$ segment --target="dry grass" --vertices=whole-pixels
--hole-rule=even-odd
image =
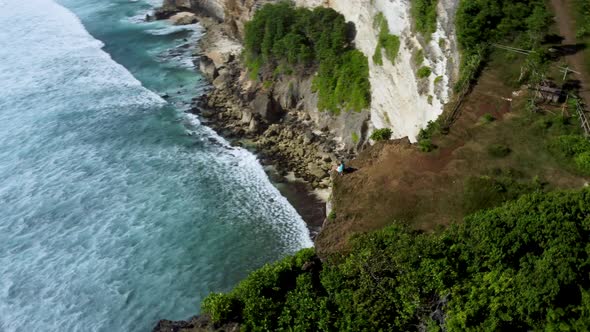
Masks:
[[[394,222],[406,223],[419,230],[429,231],[459,220],[473,209],[473,198],[464,191],[469,180],[483,176],[503,182],[507,189],[488,203],[496,204],[513,195],[542,186],[544,190],[582,187],[587,180],[572,172],[547,149],[547,140],[557,135],[578,131],[577,123],[565,124],[552,120],[562,115],[559,107],[547,106],[544,114],[532,114],[525,109],[527,91],[520,91],[520,98],[513,95],[514,89],[505,84],[506,72],[496,69],[486,69],[464,104],[459,117],[448,135],[435,136],[432,141],[440,148],[430,153],[420,152],[417,147],[404,140],[380,143],[360,154],[350,165],[359,170],[335,180],[334,197],[336,218],[327,222],[316,243],[320,252],[327,253],[345,249],[348,238],[355,234],[378,229]],[[499,157],[489,154],[489,147],[495,144],[510,148],[509,155]],[[487,113],[496,119],[492,122],[483,120]]]

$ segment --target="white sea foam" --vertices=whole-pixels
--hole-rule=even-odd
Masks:
[[[256,266],[311,244],[305,225],[295,211],[270,183],[255,156],[245,150],[234,148],[191,116],[174,113],[159,96],[143,87],[140,82],[102,50],[104,44],[92,38],[73,14],[49,0],[1,1],[0,20],[3,24],[0,37],[0,105],[0,331],[148,331],[159,318],[183,319],[196,312],[200,298],[210,291],[226,290]],[[193,137],[187,137],[177,121],[179,117],[189,122]]]

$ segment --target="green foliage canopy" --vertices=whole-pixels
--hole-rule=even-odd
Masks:
[[[383,51],[388,60],[393,64],[399,52],[400,46],[400,40],[398,36],[389,33],[389,26],[387,21],[384,15],[380,12],[375,16],[374,21],[374,27],[379,30],[378,41],[373,58],[374,62],[379,65],[383,65]]]
[[[417,330],[424,326],[433,331],[445,328],[449,331],[513,330],[584,330],[590,323],[590,190],[586,189],[578,192],[534,193],[495,209],[476,213],[466,218],[465,222],[437,234],[419,234],[397,225],[352,239],[352,248],[347,254],[332,257],[322,264],[310,248],[255,272],[228,294],[209,296],[202,308],[220,323],[227,316],[240,323],[244,331],[374,331]]]
[[[371,96],[370,89],[368,59],[360,52],[353,49],[350,37],[350,28],[342,15],[331,9],[320,7],[313,10],[297,8],[286,2],[275,4],[268,4],[262,7],[246,25],[244,42],[245,48],[245,62],[251,73],[251,77],[256,78],[261,70],[272,73],[281,68],[295,68],[303,72],[317,69],[318,73],[314,80],[313,86],[319,97],[318,107],[322,110],[327,110],[337,113],[342,109],[360,111],[370,105]]]
[[[411,14],[417,31],[430,38],[430,35],[436,31],[436,24],[437,20],[436,13],[436,7],[439,0],[413,0],[411,3]]]
[[[456,21],[457,33],[458,40],[465,51],[476,50],[479,44],[491,42],[496,42],[507,39],[514,39],[521,32],[544,30],[547,28],[551,18],[548,12],[546,3],[542,0],[462,0],[459,5]],[[530,36],[531,38],[538,39],[543,36]],[[531,44],[522,46],[532,47]]]
[[[393,134],[391,129],[387,128],[380,128],[382,129],[377,129],[373,131],[370,137],[371,140],[378,141],[389,140]]]

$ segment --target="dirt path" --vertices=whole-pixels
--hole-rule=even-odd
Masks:
[[[555,13],[556,22],[561,36],[564,37],[563,44],[570,45],[574,45],[577,43],[574,23],[574,19],[571,14],[573,7],[570,0],[550,0]],[[585,67],[585,60],[582,52],[578,52],[574,54],[566,56],[566,60],[571,68],[583,74],[581,75],[574,74],[576,78],[580,80],[581,84],[580,95],[584,100],[586,105],[590,105],[590,79]]]

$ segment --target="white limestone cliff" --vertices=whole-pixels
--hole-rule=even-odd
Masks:
[[[442,113],[444,104],[448,102],[452,94],[452,84],[458,73],[459,58],[453,21],[458,0],[439,0],[437,8],[437,29],[428,42],[424,37],[413,32],[410,14],[410,0],[296,0],[297,5],[309,7],[328,6],[344,15],[346,20],[354,23],[357,31],[355,41],[356,45],[369,59],[372,90],[372,99],[370,123],[372,128],[392,128],[395,138],[408,136],[413,142],[419,132],[429,121],[434,120]],[[379,31],[373,25],[374,18],[379,12],[383,13],[389,24],[391,34],[399,35],[401,43],[400,52],[393,64],[384,57],[382,66],[373,63],[372,59],[378,40]],[[432,76],[420,80],[416,75],[417,68],[411,55],[423,48],[425,57],[423,65],[432,68]]]

